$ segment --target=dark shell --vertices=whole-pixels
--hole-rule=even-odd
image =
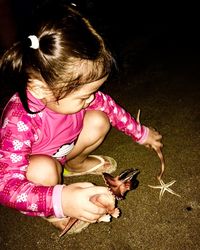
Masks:
[[[137,169],[135,169],[131,168],[131,169],[124,170],[121,174],[115,177],[107,173],[103,173],[103,177],[107,186],[110,188],[111,192],[115,195],[116,199],[120,200],[125,198],[126,193],[130,190],[136,189],[139,183],[138,179],[137,181],[137,175],[141,172]]]

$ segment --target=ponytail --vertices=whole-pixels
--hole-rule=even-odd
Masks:
[[[24,107],[25,108],[27,112],[31,112],[28,107],[27,100],[26,92],[28,76],[27,76],[23,61],[24,59],[24,54],[27,50],[25,46],[27,46],[22,42],[17,42],[2,56],[0,64],[0,80],[1,88],[3,88],[5,92],[3,93],[9,96],[14,94],[14,93],[18,92],[19,95]]]
[[[24,107],[27,112],[32,113],[29,109],[26,94],[28,79],[37,79],[46,83],[53,94],[56,100],[62,99],[71,92],[79,88],[83,85],[97,80],[110,73],[114,60],[108,48],[106,47],[102,38],[94,29],[87,19],[81,16],[81,14],[69,7],[63,8],[58,6],[50,10],[48,9],[36,18],[35,31],[28,36],[25,40],[14,44],[12,48],[5,53],[2,58],[0,68],[0,79],[2,85],[9,86],[14,91],[18,93]]]

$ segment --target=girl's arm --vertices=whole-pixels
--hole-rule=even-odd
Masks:
[[[98,207],[90,201],[91,197],[97,194],[108,195],[110,191],[105,187],[97,187],[90,183],[77,183],[66,186],[66,185],[47,186],[37,185],[27,180],[26,174],[29,163],[29,155],[31,155],[31,149],[32,143],[36,142],[38,135],[38,128],[40,127],[39,116],[37,120],[37,115],[28,115],[20,108],[20,104],[13,102],[7,106],[3,123],[0,135],[0,200],[1,204],[18,210],[25,214],[32,216],[40,216],[45,217],[52,216],[61,217],[69,216],[91,222],[95,222],[100,217],[107,212],[106,208]]]
[[[52,198],[55,188],[36,185],[28,181],[26,177],[26,173],[29,162],[29,156],[31,153],[31,144],[37,140],[37,132],[35,118],[25,113],[21,105],[14,96],[7,106],[4,114],[4,118],[0,135],[0,203],[6,206],[14,208],[26,214],[33,216],[47,216],[55,214],[52,202]]]
[[[126,111],[115,102],[110,96],[99,91],[95,94],[95,98],[94,100],[87,109],[90,110],[100,110],[106,113],[110,121],[111,125],[115,127],[127,135],[132,137],[133,140],[141,144],[143,144],[146,140],[148,136],[149,130],[148,128],[144,126],[139,123]]]

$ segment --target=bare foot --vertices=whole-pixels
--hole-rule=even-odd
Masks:
[[[51,217],[49,218],[45,218],[45,220],[46,220],[51,223],[51,224],[57,228],[61,231],[63,231],[69,222],[70,218],[71,217],[62,218],[60,219],[55,217]]]

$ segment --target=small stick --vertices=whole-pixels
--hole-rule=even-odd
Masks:
[[[158,148],[153,149],[155,150],[161,162],[161,169],[159,175],[157,177],[158,180],[160,181],[163,175],[165,168],[164,158],[162,152],[160,148],[156,149]]]
[[[79,220],[75,218],[73,218],[71,217],[68,223],[64,229],[59,235],[59,237],[61,237],[70,230],[70,228]]]
[[[136,121],[139,123],[140,123],[140,110],[139,108],[137,115]]]
[[[158,148],[154,148],[154,149],[158,156],[161,162],[161,170],[158,176],[157,177],[158,180],[160,181],[163,175],[165,168],[165,166],[163,154],[160,148],[156,149]],[[140,123],[140,110],[139,108],[137,115],[136,121],[139,123]]]

